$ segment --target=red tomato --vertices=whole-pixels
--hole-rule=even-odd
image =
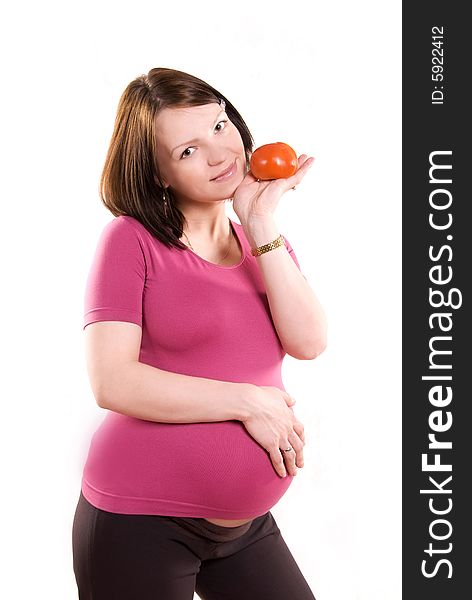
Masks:
[[[297,155],[293,149],[287,144],[280,142],[268,144],[259,147],[253,153],[250,160],[250,169],[255,178],[262,180],[285,178],[292,176],[298,170],[298,162]]]

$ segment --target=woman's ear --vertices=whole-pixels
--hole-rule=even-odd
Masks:
[[[155,183],[160,187],[164,187],[165,188],[169,187],[169,184],[165,181],[167,180],[163,179],[160,181],[158,177],[156,176],[153,178],[155,179]]]

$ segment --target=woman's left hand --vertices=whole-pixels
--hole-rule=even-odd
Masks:
[[[303,154],[298,158],[299,167],[293,177],[261,181],[255,178],[251,171],[247,173],[240,185],[236,188],[233,198],[232,206],[235,212],[242,223],[249,223],[252,217],[258,218],[267,216],[273,214],[278,204],[280,199],[284,193],[300,183],[314,162],[314,158]]]

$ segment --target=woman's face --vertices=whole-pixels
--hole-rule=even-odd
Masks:
[[[231,198],[246,174],[246,156],[242,139],[238,130],[229,119],[223,107],[216,103],[186,108],[165,108],[156,117],[157,159],[162,182],[173,191],[178,203],[219,201]],[[223,179],[215,180],[222,172],[228,169],[233,164],[232,174]]]

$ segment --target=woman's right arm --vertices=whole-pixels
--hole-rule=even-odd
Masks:
[[[90,324],[85,328],[86,359],[87,369],[93,392],[98,405],[103,408],[140,419],[168,423],[180,423],[218,421],[234,419],[243,420],[249,416],[249,412],[246,390],[251,384],[241,384],[185,375],[163,370],[138,361],[141,341],[141,328],[138,324],[116,321],[103,321]]]
[[[296,474],[295,458],[298,466],[302,466],[303,428],[289,407],[295,403],[288,393],[274,387],[261,387],[248,383],[236,383],[180,374],[164,370],[139,362],[142,330],[138,324],[120,321],[101,321],[86,325],[85,330],[86,365],[93,393],[98,405],[103,408],[140,419],[166,423],[188,423],[238,420],[242,422],[252,437],[269,452],[276,471],[283,476],[285,469],[279,448],[289,443],[296,451],[285,457],[289,474]]]

